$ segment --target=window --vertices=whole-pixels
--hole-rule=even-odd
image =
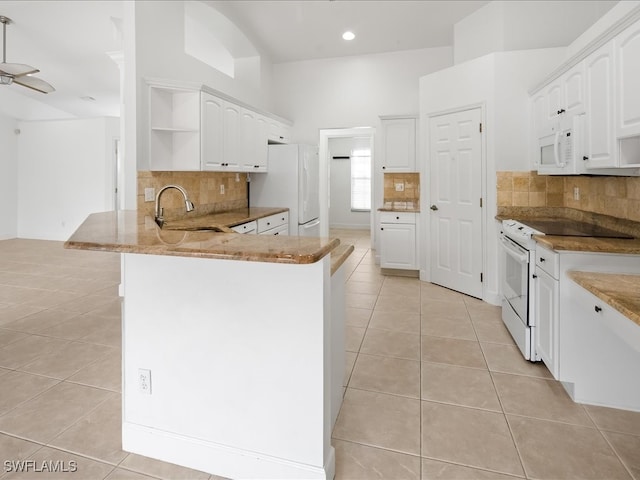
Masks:
[[[371,153],[370,149],[353,149],[350,157],[351,165],[351,211],[370,211],[371,207]]]

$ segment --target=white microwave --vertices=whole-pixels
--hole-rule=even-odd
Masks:
[[[562,123],[558,122],[552,130],[539,138],[538,144],[536,162],[539,174],[554,174],[563,175],[578,174],[583,172],[584,168],[581,155],[582,149],[583,115],[576,115]]]

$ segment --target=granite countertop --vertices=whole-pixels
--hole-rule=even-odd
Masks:
[[[566,274],[575,282],[639,325],[640,325],[640,275],[575,271],[570,271]]]
[[[331,275],[333,275],[344,263],[349,256],[354,250],[354,246],[350,244],[341,244],[331,251]]]
[[[418,202],[406,201],[388,201],[383,203],[382,207],[378,208],[378,211],[403,212],[413,212],[420,213],[420,207]]]
[[[500,221],[511,219],[527,224],[527,219],[536,220],[552,218],[556,219],[561,218],[594,224],[634,236],[633,239],[547,235],[533,235],[536,242],[549,249],[559,251],[573,251],[603,253],[634,254],[640,254],[640,225],[636,222],[608,216],[561,207],[512,207],[508,208],[502,207],[495,218]]]
[[[235,233],[222,233],[207,231],[185,231],[160,229],[149,216],[139,215],[137,211],[116,211],[91,214],[81,225],[65,244],[65,248],[116,252],[208,258],[295,264],[307,264],[314,263],[333,251],[341,242],[336,238],[301,237],[295,236],[250,235]],[[273,214],[287,209],[270,209]],[[249,209],[255,214],[256,209]]]

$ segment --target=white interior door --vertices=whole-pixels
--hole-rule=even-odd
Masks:
[[[481,188],[482,158],[480,125],[481,121],[481,109],[476,108],[430,118],[429,131],[431,209],[430,213],[431,257],[431,276],[432,282],[478,298],[482,298],[482,257]]]

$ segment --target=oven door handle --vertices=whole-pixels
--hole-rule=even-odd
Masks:
[[[520,263],[528,263],[528,253],[526,253],[516,250],[510,241],[504,237],[500,237],[501,241],[503,245],[505,252],[511,256]]]

